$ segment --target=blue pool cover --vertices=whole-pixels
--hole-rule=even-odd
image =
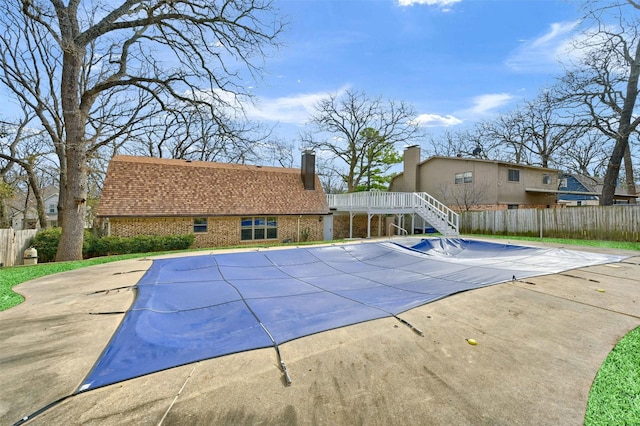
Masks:
[[[274,347],[287,341],[320,332],[375,319],[398,315],[408,310],[455,293],[511,280],[558,272],[585,266],[619,261],[623,257],[556,249],[527,247],[460,239],[430,238],[410,247],[389,242],[365,243],[207,255],[156,260],[137,285],[137,297],[114,336],[78,391],[80,392],[166,369],[202,360],[253,349]]]

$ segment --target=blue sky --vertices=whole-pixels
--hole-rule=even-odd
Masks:
[[[524,99],[532,99],[562,71],[557,59],[559,55],[567,56],[566,47],[570,41],[579,16],[578,3],[561,0],[275,0],[276,5],[289,24],[279,40],[283,46],[265,59],[265,77],[250,89],[257,99],[257,106],[247,108],[249,118],[273,128],[273,137],[295,143],[316,102],[331,93],[338,94],[348,89],[413,105],[423,124],[434,134],[444,129],[455,130],[514,107]],[[11,118],[15,110],[14,102],[0,102],[0,118]]]
[[[453,130],[512,108],[524,99],[531,99],[561,71],[557,56],[564,56],[580,14],[577,3],[558,0],[278,0],[277,5],[290,23],[281,40],[285,46],[266,60],[266,77],[253,91],[259,100],[257,108],[249,111],[251,117],[276,126],[275,133],[295,141],[297,132],[309,116],[313,104],[328,93],[337,93],[349,89],[412,104],[424,123],[433,133],[446,128]]]

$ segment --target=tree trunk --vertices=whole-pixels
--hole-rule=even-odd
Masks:
[[[617,138],[613,151],[610,158],[604,178],[602,192],[600,200],[600,205],[605,206],[613,205],[616,186],[619,175],[620,167],[624,154],[628,144],[628,136],[625,138],[621,137]]]
[[[36,209],[39,223],[41,228],[47,228],[47,218],[45,212],[45,207],[41,189],[38,185],[38,181],[33,170],[33,166],[31,164],[27,164],[26,170],[29,182],[29,185],[32,191],[36,201]]]
[[[29,229],[27,227],[28,222],[29,204],[30,192],[30,188],[28,185],[26,195],[24,201],[22,217],[23,217],[21,230],[22,229],[23,230]]]
[[[86,117],[78,97],[81,65],[83,59],[84,49],[74,44],[74,37],[78,32],[77,21],[68,17],[68,10],[60,9],[58,14],[63,32],[63,42],[68,44],[63,55],[61,90],[61,101],[65,125],[65,144],[64,155],[66,178],[61,174],[61,197],[62,207],[58,209],[62,214],[61,228],[62,232],[56,255],[56,261],[81,260],[82,256],[87,190],[87,165],[85,131]],[[64,161],[61,157],[61,166]]]
[[[67,149],[67,177],[66,181],[63,185],[65,203],[61,210],[63,214],[63,220],[61,224],[63,230],[57,252],[56,257],[56,261],[78,260],[82,258],[82,253],[84,233],[86,198],[86,187],[87,177],[86,154],[83,148],[74,146]],[[66,134],[69,139],[71,134]],[[67,129],[70,128],[67,121]]]
[[[0,200],[0,229],[9,228],[11,228],[11,224],[9,220],[8,213],[6,206],[6,204],[4,200]]]
[[[626,183],[625,188],[627,193],[631,195],[635,195],[636,193],[635,177],[634,176],[632,160],[629,143],[627,144],[627,148],[625,151],[624,158]],[[635,204],[635,197],[629,200],[631,204]]]
[[[57,219],[58,225],[60,228],[63,221],[65,201],[65,191],[63,183],[67,181],[67,163],[65,150],[62,146],[61,142],[56,149],[56,151],[60,165],[59,181],[60,182],[57,211]]]
[[[638,84],[640,76],[640,43],[638,43],[633,57],[633,61],[630,65],[630,71],[626,89],[626,95],[620,117],[615,145],[606,171],[600,204],[605,206],[613,204],[616,184],[619,176],[620,166],[623,158],[628,147],[629,135],[631,131],[631,121],[638,93]]]

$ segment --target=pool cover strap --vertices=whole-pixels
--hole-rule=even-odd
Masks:
[[[393,316],[421,335],[420,329],[396,316],[403,312],[455,293],[511,280],[515,273],[520,278],[560,272],[578,267],[618,261],[623,257],[556,249],[527,247],[459,239],[424,239],[410,248],[389,242],[365,243],[207,255],[156,260],[138,283],[136,300],[93,368],[76,392],[80,392],[189,363],[253,349],[274,347],[287,384],[292,380],[280,355],[279,345],[291,340],[328,330],[375,319]]]

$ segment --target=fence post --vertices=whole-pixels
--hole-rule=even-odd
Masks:
[[[541,208],[539,211],[539,218],[540,236],[540,240],[544,239],[543,238],[543,211]]]

